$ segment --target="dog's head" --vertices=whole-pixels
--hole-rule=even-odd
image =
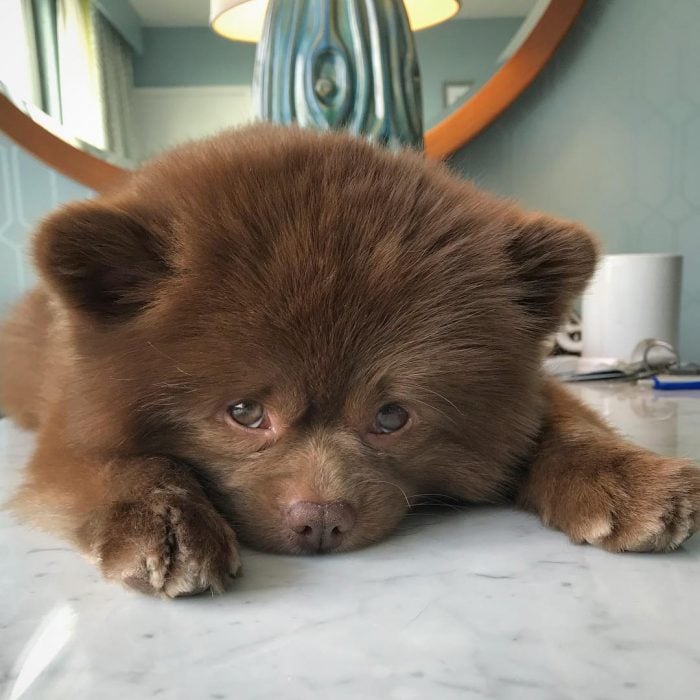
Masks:
[[[258,126],[182,148],[141,169],[121,189],[93,201],[71,205],[50,217],[39,230],[35,250],[37,262],[65,320],[73,371],[67,387],[75,437],[107,451],[165,453],[195,467],[245,540],[257,547],[293,552],[352,548],[374,541],[393,529],[414,499],[428,493],[493,502],[507,493],[537,434],[540,417],[540,347],[593,270],[597,251],[591,237],[573,224],[519,211],[514,205],[485,194],[414,153],[393,154],[347,136]]]

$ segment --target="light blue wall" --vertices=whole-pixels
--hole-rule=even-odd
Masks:
[[[255,45],[223,39],[206,27],[187,27],[183,28],[143,28],[143,54],[134,57],[134,79],[137,87],[158,87],[251,84],[255,53]],[[431,126],[443,117],[443,82],[448,81],[473,81],[476,89],[492,74],[497,64],[497,59],[522,22],[520,18],[477,20],[454,20],[417,33],[416,38],[423,83],[424,112],[426,125]]]
[[[685,257],[681,331],[681,350],[687,360],[700,360],[700,0],[589,0],[581,17],[551,63],[534,84],[502,118],[452,159],[453,167],[491,189],[515,197],[525,205],[580,220],[603,237],[609,252],[681,252]]]
[[[28,259],[29,237],[38,220],[62,202],[90,196],[91,191],[60,175],[29,155],[0,133],[0,319],[5,314],[11,304],[34,283],[35,275]]]
[[[252,78],[256,44],[230,41],[219,36],[207,27],[180,27],[176,28],[143,28],[143,54],[134,57],[134,82],[137,87],[160,87],[251,84]]]
[[[425,127],[433,126],[444,116],[443,103],[443,85],[444,81],[455,82],[474,81],[474,91],[492,75],[497,66],[498,55],[504,50],[522,22],[522,18],[501,18],[476,20],[453,20],[416,33],[416,41],[421,71]]]

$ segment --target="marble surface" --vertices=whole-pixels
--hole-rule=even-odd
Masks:
[[[409,515],[399,532],[382,544],[350,554],[310,558],[283,557],[243,551],[244,574],[226,595],[165,601],[150,599],[102,582],[90,564],[53,537],[18,526],[6,513],[0,513],[0,699],[26,699],[255,698],[486,698],[536,700],[575,698],[680,700],[700,697],[700,534],[671,555],[612,555],[587,546],[573,546],[562,534],[544,529],[533,516],[501,508],[444,509]],[[660,394],[641,387],[590,385],[576,389],[625,433],[657,451],[700,458],[700,394]],[[0,423],[0,498],[10,493],[33,440],[3,419]]]

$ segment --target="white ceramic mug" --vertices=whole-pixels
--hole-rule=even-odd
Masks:
[[[635,347],[642,340],[652,338],[665,341],[678,348],[678,338],[682,271],[682,255],[664,253],[652,254],[630,254],[608,255],[603,257],[593,278],[583,295],[582,312],[582,353],[583,357],[611,358],[630,360]]]

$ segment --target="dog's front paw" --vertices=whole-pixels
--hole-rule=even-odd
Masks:
[[[623,455],[593,471],[586,480],[577,480],[568,484],[564,493],[552,494],[552,505],[543,516],[545,521],[567,533],[574,542],[594,544],[610,551],[631,551],[644,552],[673,550],[700,528],[700,469],[682,460],[661,457],[640,451]]]
[[[235,576],[240,567],[236,537],[230,526],[207,501],[172,491],[165,490],[149,494],[144,500],[115,503],[101,516],[92,549],[105,576],[143,592],[170,597],[199,593],[207,590],[222,592],[231,576]]]

